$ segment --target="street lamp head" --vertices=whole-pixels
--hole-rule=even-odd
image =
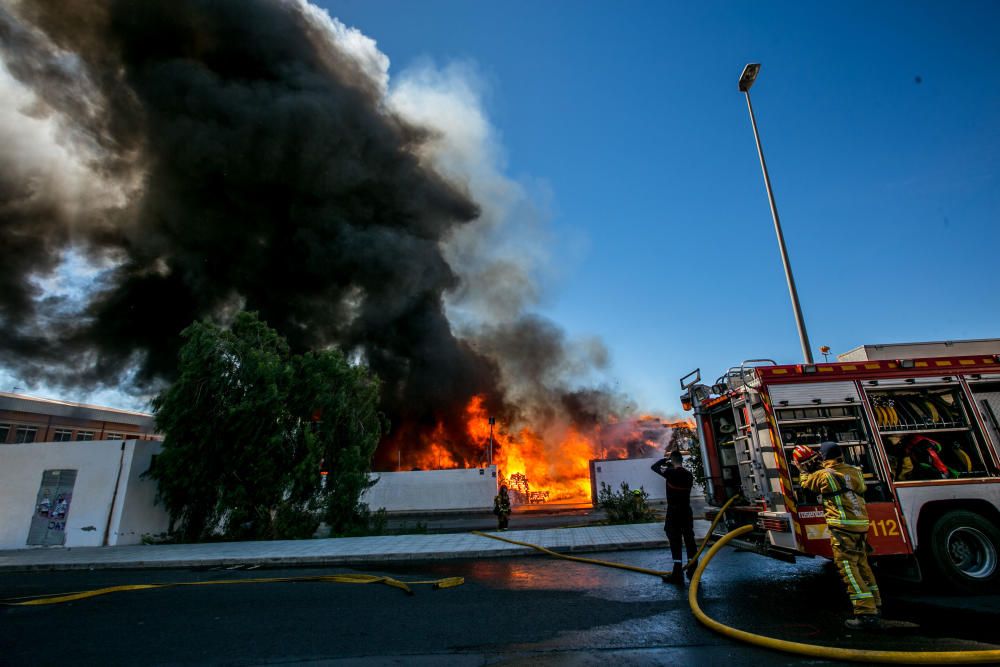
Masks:
[[[761,66],[759,63],[751,63],[746,65],[740,77],[739,84],[739,90],[742,92],[748,92],[755,81]]]

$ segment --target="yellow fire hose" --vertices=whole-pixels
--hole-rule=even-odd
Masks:
[[[699,559],[709,542],[718,523],[729,508],[734,502],[742,497],[738,494],[729,499],[722,507],[716,515],[712,522],[706,535],[693,558],[691,558],[685,567],[686,571],[697,565]]]
[[[554,551],[542,546],[530,543],[518,541],[491,533],[486,533],[478,531],[472,531],[473,534],[509,543],[534,549],[543,553],[567,560],[604,566],[658,576],[670,575],[672,572],[656,570],[607,561],[568,555]],[[699,557],[709,542],[716,526],[730,505],[741,496],[737,495],[729,499],[721,509],[714,519],[695,556],[689,561],[689,565]]]
[[[539,545],[515,540],[494,534],[477,531],[472,531],[473,534],[509,543],[534,549],[538,551],[561,559],[616,568],[626,570],[658,576],[662,576],[670,573],[625,564],[580,557],[560,553]]]
[[[314,575],[295,577],[256,578],[187,582],[174,582],[158,584],[145,584],[123,585],[66,594],[53,594],[3,600],[2,604],[9,606],[32,606],[64,603],[117,592],[191,586],[302,582],[319,582],[360,584],[381,583],[404,591],[409,595],[413,595],[411,585],[431,585],[436,589],[455,587],[464,584],[464,577],[450,577],[436,580],[414,581],[405,582],[389,577],[364,574],[338,574],[336,575]]]
[[[697,564],[691,579],[688,595],[691,609],[698,621],[709,628],[727,637],[765,648],[817,658],[860,662],[906,664],[984,664],[1000,662],[1000,650],[939,651],[935,652],[867,650],[863,649],[847,649],[787,641],[755,634],[727,626],[707,616],[701,609],[696,598],[701,576],[714,556],[732,540],[753,530],[753,526],[743,526],[725,535],[709,549],[703,560],[696,561],[711,539],[715,527],[727,509],[740,496],[734,496],[724,505],[716,516],[696,555],[688,562]],[[477,531],[475,534],[534,549],[562,559],[605,566],[659,576],[664,576],[666,572],[618,563],[561,554],[541,546]]]
[[[712,558],[731,540],[753,530],[753,526],[744,526],[727,534],[714,544],[694,571],[689,589],[689,603],[693,613],[700,622],[714,631],[731,638],[765,648],[818,658],[861,662],[907,664],[974,664],[995,663],[1000,661],[1000,650],[941,651],[937,652],[891,651],[839,648],[788,641],[754,634],[727,626],[707,616],[701,609],[696,598],[701,575]]]
[[[862,662],[905,664],[983,664],[1000,662],[1000,650],[936,651],[932,652],[849,649],[807,644],[768,637],[733,628],[708,617],[699,606],[697,596],[701,576],[715,555],[732,540],[753,530],[753,526],[743,526],[725,535],[709,549],[703,560],[698,561],[691,580],[688,595],[690,607],[697,620],[707,627],[725,636],[764,648],[817,658]],[[198,582],[178,582],[155,584],[124,585],[67,594],[54,594],[4,600],[2,604],[12,606],[29,606],[55,604],[90,598],[115,592],[187,586],[290,582],[323,582],[365,584],[380,583],[400,589],[412,596],[412,585],[431,585],[436,589],[453,587],[464,584],[464,578],[460,577],[405,582],[389,577],[361,574],[340,574],[291,577],[236,579]],[[617,568],[661,577],[670,573],[624,564],[562,554],[542,546],[473,530],[474,534],[529,548],[566,560]],[[691,562],[695,562],[711,539],[712,531],[728,508],[739,496],[730,499],[716,516],[695,557]]]

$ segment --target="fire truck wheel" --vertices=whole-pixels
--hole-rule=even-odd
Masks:
[[[1000,530],[982,515],[967,511],[953,511],[940,516],[930,531],[929,554],[931,563],[947,584],[968,592],[979,592],[989,588],[996,588],[1000,582]]]

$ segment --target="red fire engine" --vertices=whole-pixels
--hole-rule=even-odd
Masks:
[[[881,567],[897,566],[911,578],[943,580],[963,589],[979,589],[1000,584],[1000,362],[1000,354],[789,365],[753,359],[731,369],[711,387],[700,383],[700,370],[681,379],[685,408],[694,410],[708,485],[708,501],[717,507],[738,493],[747,501],[728,513],[729,528],[752,523],[757,528],[743,546],[778,558],[831,555],[828,532],[819,498],[798,486],[798,472],[788,463],[795,445],[838,441],[847,462],[861,468],[867,482],[866,500],[871,521],[869,540]]]

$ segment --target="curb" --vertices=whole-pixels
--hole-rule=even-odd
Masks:
[[[400,562],[411,563],[425,561],[517,557],[543,555],[528,547],[506,546],[492,549],[457,551],[406,552],[378,554],[317,555],[244,557],[174,558],[151,560],[110,561],[106,560],[4,564],[0,566],[0,573],[68,571],[176,569],[222,567],[249,565],[268,567],[293,567],[344,566],[365,563],[387,563]],[[630,542],[547,547],[558,553],[592,553],[606,551],[620,551],[665,548],[669,545],[666,539]]]

